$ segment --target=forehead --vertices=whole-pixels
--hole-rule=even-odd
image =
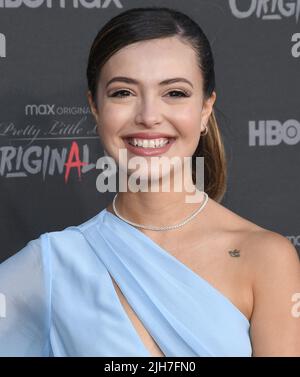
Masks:
[[[170,77],[175,76],[185,77],[191,80],[197,85],[197,81],[201,86],[201,73],[198,65],[197,56],[192,47],[188,44],[183,42],[176,37],[172,37],[138,42],[127,46],[123,48],[116,53],[106,62],[101,71],[101,76],[104,81],[108,80],[116,75],[128,76],[140,79],[145,82],[154,82],[163,80],[166,76]]]

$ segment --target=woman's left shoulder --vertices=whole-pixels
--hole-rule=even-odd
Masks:
[[[279,233],[263,227],[247,219],[218,203],[214,202],[213,204],[214,218],[222,219],[222,229],[224,229],[226,233],[231,234],[233,238],[235,238],[237,243],[243,248],[246,259],[253,260],[256,264],[259,262],[267,264],[274,264],[279,263],[283,260],[287,263],[289,262],[299,264],[299,258],[296,249],[291,241],[285,236]]]
[[[299,257],[296,249],[290,240],[285,236],[277,232],[257,226],[250,226],[248,232],[245,230],[245,238],[244,247],[246,251],[248,260],[253,262],[255,269],[264,271],[272,269],[277,270],[278,273],[284,268],[300,273],[299,266],[300,268]]]
[[[300,291],[300,261],[298,253],[292,242],[285,236],[279,233],[262,227],[245,219],[240,218],[240,232],[239,243],[244,263],[249,274],[254,294],[265,292],[276,291],[285,290],[290,293]]]
[[[243,264],[248,277],[251,277],[252,282],[258,285],[271,280],[281,278],[282,276],[295,282],[300,281],[300,260],[296,249],[292,242],[285,236],[279,233],[263,227],[243,217],[219,203],[211,201],[211,209],[212,217],[220,219],[220,229],[225,231],[223,232],[229,236],[226,236],[239,252],[240,260]]]
[[[252,292],[253,303],[251,317],[251,337],[255,356],[300,356],[299,327],[299,317],[300,313],[296,303],[299,299],[300,291],[300,266],[299,257],[296,249],[290,240],[281,234],[267,229],[251,226],[244,239],[243,246],[244,260],[248,277],[250,277],[250,284]]]

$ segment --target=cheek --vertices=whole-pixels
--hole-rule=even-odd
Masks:
[[[110,108],[109,110],[108,105],[104,112],[103,111],[99,121],[99,130],[102,136],[106,138],[117,137],[121,134],[124,127],[128,121],[128,115],[123,111]]]
[[[181,110],[173,114],[172,121],[173,124],[176,125],[176,129],[179,137],[178,142],[178,146],[182,153],[186,155],[192,155],[197,147],[199,142],[200,135],[201,129],[201,123],[200,110],[195,106],[191,106]]]
[[[199,117],[194,117],[188,116],[190,117],[181,117],[181,119],[176,119],[176,126],[179,137],[183,139],[187,142],[193,144],[193,141],[199,138],[201,129],[200,128],[200,121]]]
[[[183,138],[188,139],[198,137],[198,136],[200,132],[200,128],[201,120],[198,113],[192,111],[190,112],[184,112],[177,115],[173,117],[173,124],[176,125],[177,131],[179,135]]]

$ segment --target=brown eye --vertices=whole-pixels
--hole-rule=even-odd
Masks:
[[[119,90],[115,92],[108,96],[111,97],[115,97],[120,98],[127,97],[127,95],[118,95],[121,93],[129,93],[130,95],[130,92],[126,90]]]
[[[129,96],[125,93],[130,94],[132,93],[127,90],[119,90],[109,95],[109,97],[124,98]],[[171,97],[188,97],[190,96],[189,93],[183,91],[175,90],[171,90],[173,91],[168,92],[168,96],[171,92],[172,93]]]
[[[188,93],[182,91],[172,90],[174,91],[170,91],[168,94],[172,93],[176,93],[177,95],[174,96],[173,94],[171,97],[187,97],[189,96]]]

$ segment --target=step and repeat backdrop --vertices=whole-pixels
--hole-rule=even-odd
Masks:
[[[221,204],[261,226],[280,233],[290,239],[299,253],[300,249],[300,16],[300,0],[152,0],[0,0],[0,231],[1,239],[0,262],[21,249],[29,240],[37,238],[40,234],[79,224],[94,216],[110,203],[115,193],[99,193],[96,188],[96,180],[99,172],[96,168],[96,160],[104,155],[87,99],[86,65],[91,44],[98,31],[107,20],[125,10],[136,7],[157,6],[173,7],[186,13],[198,22],[210,40],[215,59],[217,92],[216,115],[224,141],[228,160],[228,188]]]

